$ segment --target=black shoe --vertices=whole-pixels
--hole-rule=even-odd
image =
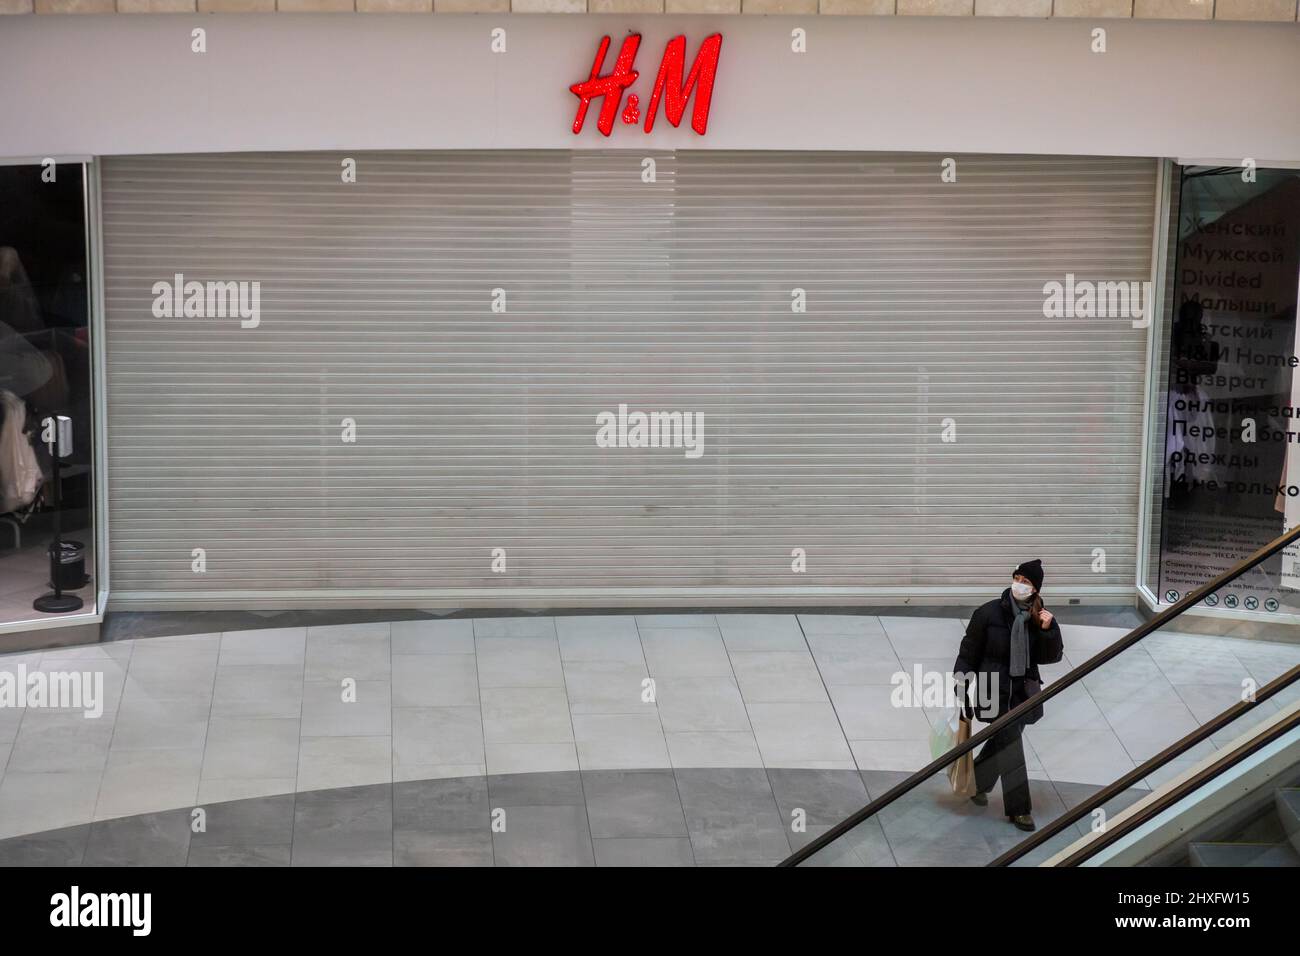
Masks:
[[[1008,819],[1019,829],[1023,831],[1030,832],[1036,830],[1036,824],[1030,814],[1022,814],[1020,815],[1008,815]]]
[[[988,797],[986,793],[978,792],[970,797],[971,802],[978,806],[983,807],[988,806]]]

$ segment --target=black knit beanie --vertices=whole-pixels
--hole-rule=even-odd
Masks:
[[[1041,591],[1044,576],[1042,564],[1040,559],[1034,559],[1034,560],[1022,563],[1014,570],[1013,575],[1022,575],[1028,579],[1034,586],[1036,591]]]

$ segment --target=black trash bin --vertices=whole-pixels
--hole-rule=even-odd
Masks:
[[[50,587],[64,591],[80,589],[86,585],[89,579],[85,572],[85,555],[84,544],[78,541],[64,540],[57,544],[51,543],[49,551],[50,555]]]

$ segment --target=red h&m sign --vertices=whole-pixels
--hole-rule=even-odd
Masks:
[[[675,127],[679,126],[689,100],[694,92],[691,126],[700,136],[705,134],[722,39],[721,34],[714,34],[704,39],[687,75],[685,71],[686,41],[682,34],[668,41],[645,114],[644,130],[651,132],[662,99],[667,120]],[[580,100],[573,128],[575,135],[581,132],[591,101],[598,98],[602,100],[597,126],[602,135],[609,136],[622,105],[624,91],[638,79],[639,72],[632,68],[641,39],[640,34],[630,34],[623,41],[611,73],[601,75],[610,42],[610,36],[602,37],[588,80],[571,85],[570,89]],[[622,123],[635,126],[640,117],[639,98],[631,93],[621,115]]]

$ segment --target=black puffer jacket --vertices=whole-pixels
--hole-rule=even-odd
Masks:
[[[1010,634],[1014,618],[1011,607],[1010,589],[1006,588],[999,599],[988,602],[974,612],[960,646],[953,672],[983,675],[997,674],[998,701],[997,717],[1025,699],[1021,687],[1013,689],[1009,668]],[[1044,631],[1035,617],[1029,620],[1030,664],[1026,676],[1041,683],[1038,665],[1058,663],[1063,657],[1063,641],[1058,621],[1054,617],[1051,626]]]

